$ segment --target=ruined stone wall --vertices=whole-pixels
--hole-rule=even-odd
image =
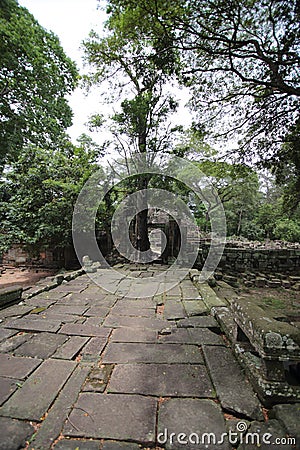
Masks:
[[[226,246],[218,267],[224,271],[241,272],[245,272],[249,271],[267,273],[300,274],[300,248],[278,248],[274,249],[248,248],[235,248]],[[201,268],[208,254],[210,247],[209,243],[201,244],[199,252],[199,256],[197,260],[197,268]]]

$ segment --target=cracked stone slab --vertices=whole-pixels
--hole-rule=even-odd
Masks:
[[[17,379],[21,379],[21,380],[25,379],[28,375],[42,363],[42,360],[37,358],[33,358],[17,357],[6,354],[0,354],[0,376]]]
[[[101,306],[92,306],[87,310],[85,311],[84,316],[97,317],[104,317],[109,313],[110,309],[109,307]]]
[[[75,439],[63,439],[58,441],[54,447],[54,450],[98,450],[102,447],[100,447],[101,441],[97,440],[99,441],[93,440],[94,441],[82,439],[81,440]]]
[[[40,366],[24,383],[21,389],[17,390],[0,409],[0,415],[22,419],[39,421],[46,412],[53,401],[75,368],[76,362],[50,359],[43,362]]]
[[[257,438],[252,442],[247,442],[242,443],[238,446],[238,450],[255,450],[258,448],[261,450],[269,450],[272,446],[279,450],[292,450],[298,448],[293,445],[282,444],[274,445],[275,440],[278,439],[286,438],[286,434],[285,430],[278,421],[270,418],[267,422],[252,422],[247,432],[249,435],[252,433],[260,438],[260,443],[259,441],[257,446]],[[265,435],[270,443],[261,442],[264,435]]]
[[[110,376],[114,366],[112,365],[106,364],[108,365],[100,364],[102,365],[98,368],[94,368],[90,373],[83,388],[84,393],[85,392],[104,392],[105,389],[109,380]]]
[[[203,363],[203,358],[199,348],[193,345],[173,344],[154,344],[132,343],[109,343],[102,361],[104,363],[135,363],[139,362],[144,363],[185,363],[189,364]]]
[[[81,365],[78,365],[75,369],[58,396],[46,417],[39,428],[31,445],[29,450],[44,450],[50,448],[61,432],[62,426],[78,396],[79,391],[90,371],[90,367]]]
[[[50,333],[43,333],[43,332],[30,337],[32,338],[20,346],[15,350],[15,355],[37,358],[45,359],[51,356],[57,349],[60,346],[66,341],[66,336]]]
[[[66,422],[63,432],[64,435],[74,437],[79,436],[99,439],[104,438],[104,439],[129,440],[145,444],[155,443],[155,431],[157,402],[152,398],[148,398],[137,395],[129,395],[89,393],[81,393],[70,415],[70,420]]]
[[[211,376],[214,385],[223,408],[234,413],[242,414],[247,417],[253,419],[263,420],[263,417],[260,403],[250,384],[246,379],[239,364],[232,353],[231,349],[220,346],[204,346],[203,349],[205,357]]]
[[[210,316],[195,316],[179,320],[177,323],[177,327],[180,328],[214,328],[218,327],[218,324],[214,317]]]
[[[297,445],[300,445],[300,424],[299,420],[300,414],[300,403],[294,404],[278,404],[273,407],[272,413],[284,426],[288,434],[297,438]]]
[[[1,433],[0,446],[0,450],[14,450],[19,449],[25,447],[26,441],[34,432],[34,428],[29,424],[22,421],[10,419],[11,418],[0,417],[0,427]]]
[[[186,311],[186,314],[190,317],[196,316],[200,316],[207,313],[208,311],[206,306],[204,302],[200,300],[189,300],[187,301],[183,301],[183,304]]]
[[[206,344],[217,345],[224,345],[224,343],[220,336],[208,329],[202,328],[193,329],[187,328],[172,328],[170,334],[160,336],[158,342],[161,343],[182,343],[196,345],[202,345]]]
[[[117,393],[137,394],[167,397],[171,396],[182,397],[213,397],[213,387],[210,381],[206,368],[202,365],[174,364],[122,364],[116,366],[111,377],[108,392]]]
[[[87,311],[88,307],[88,306],[68,305],[56,305],[58,304],[51,306],[48,309],[48,313],[52,312],[56,314],[79,315],[78,316],[84,315],[83,314]]]
[[[106,441],[108,442],[104,442],[102,449],[103,450],[141,450],[141,447],[137,444],[132,443],[120,442]]]
[[[164,318],[168,320],[172,320],[185,318],[186,317],[186,313],[183,307],[183,305],[181,301],[172,300],[168,300],[165,304],[164,311]]]
[[[12,394],[17,388],[18,386],[17,387],[18,380],[10,378],[8,378],[0,377],[0,405],[2,405]]]
[[[32,335],[31,333],[23,333],[21,334],[13,335],[13,336],[7,339],[3,342],[0,345],[0,352],[3,353],[11,352],[26,342],[31,339]]]
[[[222,434],[226,432],[225,424],[222,412],[219,406],[214,401],[205,399],[177,399],[164,400],[160,406],[158,416],[158,442],[160,446],[165,445],[166,450],[176,450],[183,449],[194,450],[195,448],[203,450],[207,448],[212,448],[215,450],[229,450],[229,443],[218,444]],[[213,433],[216,440],[208,445],[208,436],[204,437],[204,433]],[[199,442],[196,441],[196,436],[199,436]],[[170,433],[175,433],[172,437]],[[188,442],[190,437],[192,442]],[[204,438],[203,444],[202,437]]]
[[[63,359],[67,359],[70,360],[76,355],[77,355],[82,348],[87,342],[89,339],[88,337],[78,336],[71,336],[68,341],[67,341],[60,346],[53,355],[53,358]]]
[[[74,324],[67,324],[63,325],[59,332],[60,333],[69,335],[90,336],[100,337],[104,338],[108,338],[109,335],[111,331],[111,329],[99,327],[94,325],[76,324],[78,323]]]
[[[130,307],[130,306],[123,305],[122,303],[118,303],[118,304],[114,306],[111,310],[112,315],[136,316],[137,317],[155,317],[155,309],[153,308],[143,308],[135,306]]]
[[[111,342],[124,342],[122,343],[130,342],[143,343],[141,342],[148,343],[155,343],[157,340],[157,332],[149,329],[140,329],[142,328],[134,329],[126,327],[121,327],[114,330],[110,339]]]
[[[104,327],[108,327],[117,328],[119,327],[146,328],[154,330],[159,330],[162,328],[169,326],[169,322],[161,319],[151,318],[140,317],[124,316],[117,316],[109,315],[105,320],[103,324]]]
[[[97,337],[92,337],[84,347],[81,353],[82,353],[83,358],[89,359],[89,355],[91,357],[99,357],[99,356],[102,352],[106,344],[107,340],[107,338]]]
[[[43,318],[27,317],[14,320],[5,325],[6,328],[12,328],[20,330],[31,331],[40,331],[51,332],[56,333],[59,329],[61,325],[61,321],[54,320]]]
[[[12,336],[16,334],[16,332],[15,330],[11,330],[3,328],[1,328],[0,331],[0,341],[6,340],[7,339]]]

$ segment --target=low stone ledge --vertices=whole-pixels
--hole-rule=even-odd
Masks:
[[[21,300],[22,292],[23,291],[22,287],[18,285],[16,285],[9,287],[0,289],[0,309],[4,308],[8,306]]]
[[[296,360],[300,360],[300,333],[299,329],[287,323],[275,320],[273,316],[249,300],[239,298],[232,301],[231,308],[235,321],[242,331],[246,335],[257,352],[263,357],[271,359],[277,358],[282,361]]]

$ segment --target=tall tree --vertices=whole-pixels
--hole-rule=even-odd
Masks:
[[[33,144],[46,148],[55,145],[64,135],[64,130],[71,125],[72,112],[65,98],[76,86],[78,74],[75,64],[65,54],[57,37],[51,32],[46,31],[34,18],[26,8],[20,6],[16,0],[0,0],[0,94],[1,98],[0,109],[0,166],[11,161],[24,145]]]
[[[43,249],[62,249],[72,245],[72,220],[74,204],[84,184],[95,170],[99,170],[97,162],[100,152],[99,147],[91,142],[84,134],[79,140],[77,147],[68,142],[64,147],[60,147],[55,150],[46,150],[33,146],[24,147],[19,153],[18,158],[11,165],[8,171],[3,173],[0,185],[0,217],[1,221],[0,250],[5,251],[16,243],[23,245],[31,254],[36,255]]]
[[[136,24],[132,32],[135,36],[143,35],[159,43],[161,52],[167,54],[175,49],[179,51],[181,58],[179,69],[181,81],[191,88],[193,94],[191,104],[194,109],[198,111],[198,127],[205,130],[211,135],[213,126],[214,136],[223,139],[231,138],[239,139],[239,156],[250,160],[255,155],[256,160],[275,171],[279,181],[285,181],[288,169],[295,179],[293,186],[292,195],[294,210],[299,202],[300,169],[299,158],[299,105],[300,89],[299,82],[300,6],[298,0],[229,0],[208,1],[204,0],[179,0],[175,2],[166,2],[162,0],[108,0],[108,7],[111,15],[128,17],[130,12],[134,12]]]
[[[88,86],[108,82],[109,87],[106,101],[121,100],[120,110],[113,115],[111,128],[114,138],[115,149],[126,159],[133,154],[138,154],[150,163],[154,153],[165,150],[169,147],[171,132],[175,130],[165,125],[168,114],[176,110],[177,104],[169,93],[164,94],[163,89],[170,74],[175,61],[165,54],[160,54],[150,41],[143,39],[135,39],[131,32],[131,16],[126,20],[122,17],[111,16],[106,23],[106,37],[102,38],[95,32],[91,32],[89,38],[84,43],[85,57],[91,68],[90,74],[84,78]],[[147,224],[148,208],[146,192],[151,176],[146,173],[132,179],[132,188],[141,191],[140,202],[135,220],[135,246],[141,253],[150,249]],[[97,124],[99,116],[92,117],[92,124]]]

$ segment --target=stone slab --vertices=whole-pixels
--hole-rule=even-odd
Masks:
[[[0,417],[0,427],[1,433],[0,446],[0,450],[15,450],[20,449],[25,447],[26,441],[34,432],[34,428],[29,424],[22,421],[10,419],[11,418]]]
[[[11,330],[3,328],[0,328],[0,341],[6,340],[7,339],[12,336],[16,334],[16,332],[15,330]]]
[[[84,345],[85,345],[89,338],[88,337],[78,336],[71,336],[68,341],[59,347],[53,355],[53,358],[64,359],[72,360],[80,351]]]
[[[38,431],[30,447],[31,450],[44,450],[50,448],[53,443],[57,438],[62,430],[63,424],[78,396],[78,394],[90,370],[90,367],[82,366],[77,366],[58,396],[54,404],[50,410]]]
[[[231,349],[220,346],[204,346],[203,348],[205,357],[211,376],[214,385],[223,408],[234,413],[241,414],[251,419],[255,419],[262,420],[263,418],[260,404],[251,386],[245,377],[240,366],[232,353]]]
[[[27,333],[23,332],[25,333],[15,335],[5,340],[4,342],[0,343],[0,352],[3,353],[11,352],[26,342],[31,339],[32,335],[31,333]]]
[[[183,305],[181,301],[169,300],[167,300],[165,304],[164,311],[164,317],[166,320],[170,320],[181,319],[186,317],[186,313],[183,307]]]
[[[292,450],[299,447],[285,443],[279,444],[281,443],[275,444],[277,438],[280,442],[283,438],[287,438],[286,433],[284,429],[278,421],[270,418],[267,422],[252,422],[247,432],[249,436],[254,435],[254,443],[249,438],[249,442],[243,442],[238,446],[238,450],[257,450],[258,448],[261,450],[270,450],[271,446],[277,450]],[[262,440],[262,436],[266,436],[268,442],[264,443]],[[260,442],[257,441],[260,439]]]
[[[94,368],[90,373],[83,388],[84,393],[85,392],[99,392],[103,393],[105,390],[114,366],[109,364],[101,364],[100,367]]]
[[[144,308],[132,306],[127,306],[120,302],[111,309],[112,316],[113,315],[123,315],[127,316],[146,317],[155,317],[155,309],[151,308]]]
[[[187,328],[172,328],[170,334],[160,336],[158,343],[180,343],[196,345],[202,345],[206,344],[217,345],[224,345],[224,343],[220,336],[208,329],[202,328],[193,329]]]
[[[17,386],[18,380],[10,378],[8,378],[0,377],[0,406],[8,399],[17,388]]]
[[[88,307],[86,306],[70,305],[72,304],[64,305],[56,305],[58,304],[51,306],[48,308],[48,312],[52,312],[56,314],[79,315],[77,316],[79,316],[83,315],[88,309]]]
[[[108,338],[109,334],[110,334],[111,330],[107,328],[98,327],[93,325],[77,324],[64,324],[59,332],[60,333],[61,333],[69,335],[90,336]]]
[[[0,354],[0,376],[17,379],[23,380],[35,369],[42,363],[42,359],[34,358],[15,357],[7,354]]]
[[[99,317],[104,317],[109,313],[110,309],[109,307],[103,306],[91,306],[86,312],[85,310],[84,316],[89,316],[94,317],[92,316]]]
[[[155,343],[157,340],[157,332],[149,329],[140,329],[142,328],[134,329],[125,327],[121,327],[114,330],[110,339],[112,343],[113,342],[121,342],[125,343],[128,342],[134,342]]]
[[[218,324],[214,317],[210,316],[193,316],[195,317],[191,317],[184,319],[182,319],[177,322],[177,327],[182,328],[213,328],[218,327]]]
[[[190,300],[188,301],[183,301],[184,306],[186,313],[189,317],[198,316],[200,316],[207,313],[207,308],[204,302],[200,300]]]
[[[146,328],[154,330],[159,330],[170,325],[168,322],[160,319],[140,317],[122,316],[117,316],[109,315],[104,322],[102,326],[115,328],[122,327],[142,328]]]
[[[0,317],[3,318],[7,318],[15,316],[23,316],[32,310],[33,308],[32,306],[16,304],[16,305],[11,306],[4,309],[0,311]]]
[[[171,399],[163,402],[160,406],[158,416],[158,445],[163,446],[168,450],[176,450],[183,449],[194,450],[195,448],[203,450],[207,448],[211,448],[215,450],[229,450],[229,443],[218,444],[222,434],[226,432],[224,420],[222,412],[219,406],[214,401],[205,399]],[[215,437],[215,441],[208,442],[208,436],[203,433],[213,433]],[[199,442],[196,441],[196,436],[199,436]],[[192,443],[188,442],[191,436]],[[183,432],[185,435],[178,436]],[[173,432],[174,436],[170,437]],[[181,443],[182,441],[187,443]]]
[[[138,444],[122,442],[115,442],[111,441],[109,442],[104,442],[102,449],[103,450],[141,450],[141,448]]]
[[[146,444],[155,442],[155,431],[157,402],[152,398],[148,398],[137,395],[129,395],[89,393],[81,393],[70,415],[70,420],[66,422],[63,432],[65,436],[81,436],[99,439],[104,438],[104,439],[129,440]]]
[[[199,363],[203,363],[203,358],[198,347],[193,345],[173,344],[154,344],[132,343],[109,343],[102,361],[104,363],[117,363],[121,364],[128,363],[135,363],[139,362],[144,363],[189,363],[194,364]]]
[[[114,306],[112,310],[115,311],[115,308],[125,310],[130,309],[128,310],[139,309],[150,309],[155,310],[156,308],[156,303],[154,300],[150,299],[143,299],[139,298],[135,299],[129,299],[125,298],[127,299],[119,299],[115,305]]]
[[[0,409],[0,415],[22,419],[39,421],[46,412],[53,401],[71,374],[77,364],[72,361],[67,361],[50,359],[43,362],[39,368],[26,380],[21,389],[17,390]]]
[[[116,366],[112,374],[109,385],[108,392],[117,393],[137,394],[167,397],[213,397],[213,387],[210,381],[206,368],[202,365],[172,364],[122,364]]]
[[[101,441],[80,439],[81,440],[75,439],[63,439],[59,441],[58,441],[54,447],[54,450],[98,450],[102,447],[100,447],[101,442],[99,442]]]
[[[296,437],[297,441],[297,445],[300,446],[300,403],[295,404],[279,404],[274,406],[272,412],[275,416],[282,424],[286,430],[289,435],[293,437]]]
[[[205,282],[203,283],[199,283],[197,287],[198,287],[199,290],[204,302],[208,309],[209,310],[211,310],[211,308],[216,307],[228,306],[228,304],[224,301],[219,298],[211,287]]]
[[[14,320],[5,325],[6,328],[12,328],[20,330],[31,331],[40,331],[51,332],[56,333],[59,329],[61,325],[60,321],[43,318],[24,317],[19,319]]]
[[[45,359],[51,356],[57,349],[60,346],[65,342],[66,338],[65,336],[52,333],[44,333],[34,334],[31,339],[20,346],[15,350],[15,355],[37,358]]]
[[[82,351],[82,355],[88,355],[99,356],[102,352],[106,344],[107,340],[107,338],[98,337],[94,337],[89,340],[89,341],[84,347]]]

